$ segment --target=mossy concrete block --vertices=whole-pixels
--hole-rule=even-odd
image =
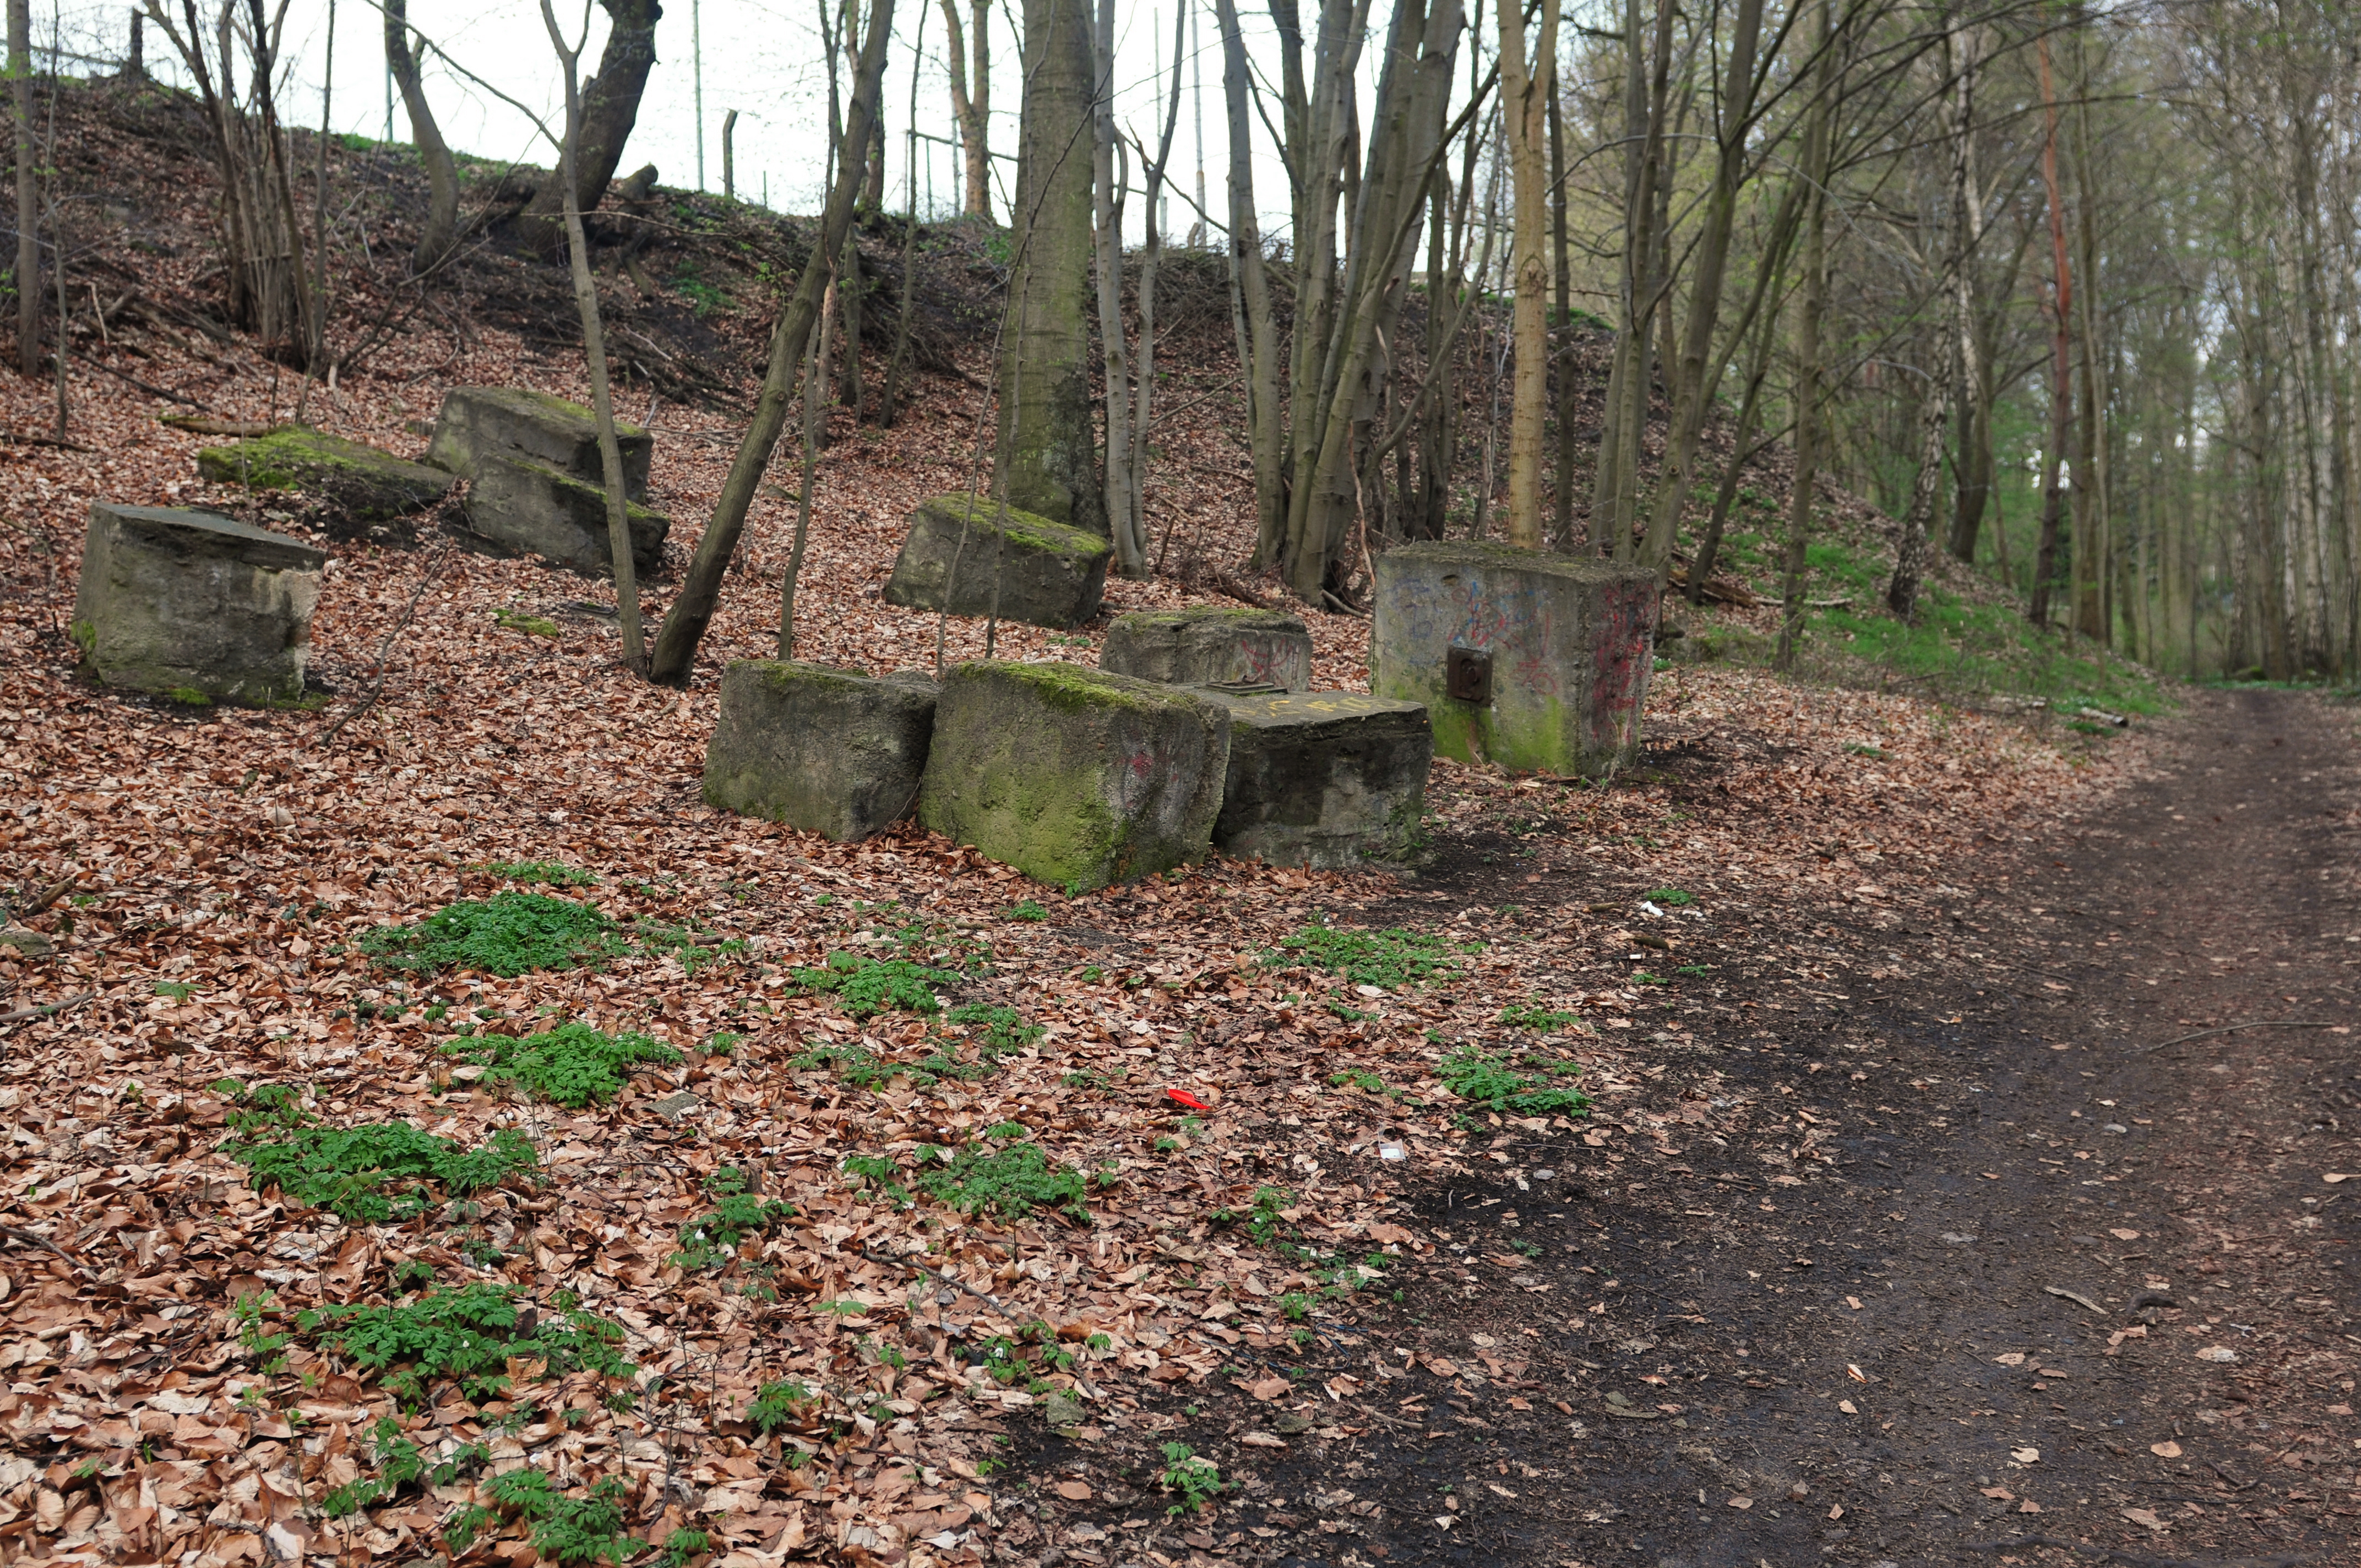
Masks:
[[[1071,664],[975,662],[956,666],[944,679],[917,813],[923,825],[1054,886],[1093,889],[1202,860],[1209,852],[1228,761],[1231,729],[1227,711],[1199,693]]]
[[[848,841],[866,837],[901,817],[913,805],[928,756],[937,703],[933,682],[903,674],[882,679],[806,663],[754,660],[730,664],[723,676],[719,722],[707,751],[703,797],[711,806]]]
[[[309,544],[209,512],[119,506],[101,502],[91,507],[71,630],[84,667],[104,685],[199,700],[221,697],[260,703],[294,700],[302,696],[312,616],[318,601],[325,553]]]
[[[1636,758],[1652,662],[1657,584],[1648,568],[1532,552],[1481,542],[1452,541],[1400,546],[1377,558],[1370,685],[1377,695],[1427,706],[1438,754],[1559,776],[1607,777]],[[1459,650],[1463,696],[1452,696],[1454,650]]]
[[[888,604],[967,616],[999,615],[1000,619],[1054,628],[1077,626],[1097,614],[1112,554],[1110,543],[1096,534],[983,499],[951,494],[922,502],[912,514],[910,530],[883,595]]]
[[[1222,806],[1212,839],[1221,852],[1279,865],[1348,870],[1374,858],[1399,858],[1414,845],[1433,750],[1427,712],[1420,704],[1343,692],[1246,694],[1207,691],[1231,716],[1231,740]]]
[[[604,481],[594,412],[590,409],[545,393],[517,388],[454,388],[445,395],[427,452],[427,461],[472,480],[485,457],[506,456],[530,460],[600,487]],[[653,439],[646,430],[618,420],[617,431],[628,499],[637,502],[646,497]]]
[[[1298,693],[1309,687],[1312,643],[1305,623],[1293,614],[1239,607],[1132,612],[1112,621],[1102,645],[1101,666],[1118,674],[1183,685],[1259,685]]]
[[[611,554],[606,494],[601,484],[578,478],[544,463],[505,455],[490,455],[478,459],[465,505],[470,526],[484,537],[519,550],[536,554],[596,576],[611,573]],[[633,502],[626,502],[634,565],[643,575],[655,569],[671,521]]]
[[[207,480],[253,488],[291,490],[317,497],[346,516],[359,522],[383,521],[421,510],[441,500],[456,482],[451,473],[347,439],[314,430],[291,429],[198,452],[198,469]]]

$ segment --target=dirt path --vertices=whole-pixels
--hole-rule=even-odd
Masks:
[[[1174,1562],[1181,1552],[1307,1563],[1752,1564],[2125,1562],[2351,1562],[2361,1526],[2354,1190],[2322,1174],[2361,1170],[2356,841],[2361,799],[2353,713],[2294,695],[2204,696],[2149,743],[2154,768],[2101,816],[1963,862],[1941,930],[1871,920],[1751,936],[1825,955],[1817,1005],[1782,1010],[1788,974],[1756,973],[1758,1031],[1688,1057],[1666,1036],[1666,1081],[1686,1080],[1696,1113],[1642,1141],[1610,1126],[1582,1139],[1508,1128],[1470,1179],[1411,1191],[1438,1247],[1393,1303],[1367,1296],[1351,1329],[1299,1346],[1248,1338],[1228,1392],[1173,1398],[1176,1431],[1302,1433],[1198,1530],[1163,1526],[1127,1499],[1120,1454],[1040,1439],[1017,1457],[1048,1487],[1058,1472],[1102,1477],[1092,1505],[1045,1508],[1046,1562]],[[1722,1113],[1744,1102],[1800,1157],[1769,1173]],[[2292,1018],[2334,1027],[2242,1029],[2156,1047],[2205,1028]],[[1245,1386],[1277,1374],[1316,1403],[1260,1398]]]

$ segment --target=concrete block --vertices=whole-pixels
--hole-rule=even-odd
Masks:
[[[1231,729],[1227,711],[1202,694],[1071,664],[974,662],[954,667],[943,683],[917,813],[923,825],[1054,886],[1093,889],[1202,860],[1209,851],[1228,761]]]
[[[1429,707],[1436,752],[1461,760],[1562,776],[1606,777],[1636,758],[1652,662],[1656,580],[1647,568],[1532,552],[1482,542],[1451,541],[1400,546],[1377,558],[1371,653],[1372,692]]]
[[[302,696],[311,620],[319,595],[325,553],[309,544],[214,514],[190,510],[117,506],[99,501],[91,509],[71,630],[85,668],[106,685],[200,701],[223,696],[252,702],[291,701]]]
[[[711,806],[819,833],[840,842],[862,839],[899,818],[915,801],[928,754],[937,705],[933,682],[900,674],[882,679],[806,663],[754,660],[731,663],[722,678],[719,717],[705,761],[704,798]]]
[[[201,474],[211,481],[256,488],[292,490],[321,498],[342,515],[360,523],[383,521],[421,510],[441,500],[456,482],[452,473],[314,429],[292,429],[199,451],[196,458]]]
[[[581,479],[545,464],[505,455],[488,455],[478,459],[465,505],[470,526],[484,537],[520,550],[538,554],[580,571],[602,576],[611,573],[611,555],[605,492],[600,483]],[[635,566],[642,576],[655,569],[670,520],[634,503],[626,502]]]
[[[1420,704],[1343,692],[1245,695],[1214,690],[1207,693],[1231,714],[1231,740],[1223,805],[1212,836],[1219,851],[1279,865],[1349,870],[1372,858],[1398,858],[1411,848],[1422,813],[1433,751],[1427,711]]]
[[[1309,688],[1312,642],[1304,622],[1293,614],[1239,607],[1132,612],[1112,621],[1102,645],[1101,666],[1118,674],[1182,685],[1258,685],[1297,693]]]
[[[1095,534],[979,498],[971,511],[966,495],[950,495],[924,501],[911,515],[910,530],[882,597],[890,604],[968,616],[997,614],[1006,620],[1055,628],[1076,626],[1097,614],[1112,554],[1110,543]]]
[[[453,388],[445,396],[427,453],[427,461],[472,480],[480,459],[499,455],[522,458],[547,466],[599,488],[605,484],[593,410],[525,388]],[[617,430],[627,498],[636,502],[646,498],[653,439],[646,430],[618,420]]]

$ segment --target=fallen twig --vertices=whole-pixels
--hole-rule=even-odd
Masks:
[[[96,992],[86,992],[63,1001],[17,1009],[5,1014],[0,1014],[0,1025],[60,1014],[81,1005],[93,998]]]
[[[2255,1020],[2195,1031],[2150,1047],[2142,1047],[2134,1053],[2139,1055],[2151,1054],[2201,1038],[2216,1035],[2261,1027],[2311,1028],[2315,1027],[2336,1027],[2336,1024],[2327,1021],[2280,1020]]]
[[[974,1296],[989,1304],[997,1311],[1007,1313],[1010,1310],[996,1298],[911,1257],[879,1254],[862,1248],[860,1255],[869,1260],[891,1266],[907,1266],[918,1270],[945,1285]]]
[[[111,367],[92,356],[79,361],[84,367],[96,369],[122,380],[148,394],[192,408],[203,407],[200,401],[171,390],[151,384]]]
[[[11,1226],[0,1226],[0,1234],[48,1251],[71,1264],[79,1265],[81,1261],[49,1240],[35,1234]]]
[[[382,693],[387,676],[387,660],[394,641],[410,622],[425,591],[440,576],[449,555],[447,550],[436,556],[429,570],[423,575],[396,625],[389,630],[380,648],[374,671],[375,683],[367,699],[357,707],[338,720],[317,744],[324,747],[334,740],[346,726],[372,708]]]
[[[2101,1316],[2106,1315],[2104,1309],[2087,1297],[2073,1291],[2053,1286],[2044,1286],[2044,1294],[2070,1300]]]

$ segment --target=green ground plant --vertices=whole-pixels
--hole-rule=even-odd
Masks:
[[[623,1502],[628,1491],[623,1478],[612,1476],[600,1480],[578,1498],[561,1492],[548,1473],[526,1466],[493,1476],[483,1487],[498,1514],[478,1507],[462,1516],[468,1530],[466,1541],[453,1541],[455,1551],[464,1551],[476,1534],[499,1517],[518,1518],[532,1523],[530,1544],[542,1559],[570,1565],[602,1561],[619,1565],[645,1544],[625,1533]]]
[[[1412,984],[1452,979],[1462,970],[1457,955],[1479,950],[1477,945],[1457,947],[1442,938],[1399,928],[1373,931],[1343,929],[1323,924],[1306,927],[1263,955],[1260,961],[1264,968],[1279,968],[1301,963],[1337,973],[1352,983],[1378,985],[1390,991]]]
[[[1090,1217],[1085,1202],[1090,1182],[1079,1170],[1052,1163],[1038,1144],[1023,1141],[989,1153],[976,1147],[951,1152],[937,1149],[932,1168],[922,1168],[916,1179],[920,1189],[961,1213],[972,1215],[989,1209],[1014,1219],[1038,1209],[1054,1210],[1078,1224],[1089,1224]]]
[[[715,1201],[715,1209],[684,1224],[677,1233],[682,1249],[669,1260],[686,1270],[703,1269],[716,1261],[720,1248],[738,1248],[746,1236],[766,1234],[796,1213],[795,1206],[783,1201],[764,1199],[748,1190],[749,1178],[735,1167],[724,1167],[705,1179],[704,1186]]]
[[[1584,1113],[1592,1102],[1578,1090],[1552,1083],[1551,1077],[1578,1074],[1578,1065],[1569,1061],[1548,1061],[1528,1054],[1522,1065],[1539,1069],[1529,1073],[1507,1057],[1488,1053],[1470,1044],[1448,1053],[1439,1065],[1438,1075],[1446,1089],[1462,1100],[1500,1113],[1529,1116]]]
[[[640,1033],[610,1036],[575,1021],[522,1038],[502,1036],[469,1036],[445,1044],[442,1052],[484,1069],[486,1080],[515,1083],[533,1097],[577,1110],[614,1099],[635,1065],[674,1065],[683,1058],[678,1051]]]
[[[286,1135],[269,1142],[235,1138],[222,1146],[225,1155],[248,1168],[250,1184],[258,1190],[279,1190],[286,1199],[308,1207],[330,1211],[350,1223],[395,1223],[416,1217],[446,1198],[463,1198],[536,1168],[535,1153],[528,1138],[512,1128],[495,1129],[486,1142],[472,1149],[427,1133],[405,1122],[341,1129],[314,1125],[280,1126]]]
[[[404,1436],[400,1422],[390,1417],[380,1417],[369,1437],[378,1473],[331,1489],[322,1499],[322,1512],[331,1519],[346,1518],[392,1499],[405,1487],[414,1484],[427,1487],[445,1486],[481,1469],[490,1457],[488,1444],[463,1442],[444,1457],[432,1460],[419,1443]]]
[[[1513,1005],[1502,1009],[1498,1021],[1509,1025],[1543,1032],[1564,1029],[1578,1024],[1581,1018],[1576,1013],[1549,1008],[1538,1003]]]
[[[746,1411],[746,1419],[757,1432],[766,1436],[785,1427],[805,1424],[807,1411],[818,1398],[814,1390],[796,1380],[779,1380],[763,1384]]]
[[[1180,1501],[1167,1509],[1170,1516],[1199,1511],[1226,1487],[1214,1463],[1195,1454],[1189,1445],[1176,1442],[1162,1444],[1160,1451],[1167,1464],[1159,1478],[1160,1486],[1180,1493]]]
[[[414,971],[468,968],[509,979],[537,970],[567,969],[599,963],[631,949],[614,921],[593,905],[544,894],[510,892],[482,901],[456,901],[414,926],[378,927],[360,938],[359,948],[387,969]]]
[[[546,1311],[528,1307],[509,1286],[477,1281],[454,1288],[430,1289],[407,1304],[382,1306],[334,1305],[298,1313],[297,1326],[381,1383],[407,1405],[426,1405],[433,1386],[448,1379],[472,1402],[496,1396],[509,1387],[511,1359],[544,1362],[550,1376],[583,1370],[609,1377],[628,1377],[635,1369],[617,1352],[624,1335],[621,1327],[577,1308],[561,1292]]]
[[[567,887],[589,886],[596,883],[598,877],[588,871],[549,861],[492,861],[484,866],[485,872],[493,877],[520,883]]]
[[[842,951],[829,954],[825,968],[795,967],[789,976],[804,993],[831,993],[846,1014],[858,1018],[896,1010],[929,1014],[942,1011],[934,988],[959,984],[963,977],[953,971],[901,959],[874,959]]]

